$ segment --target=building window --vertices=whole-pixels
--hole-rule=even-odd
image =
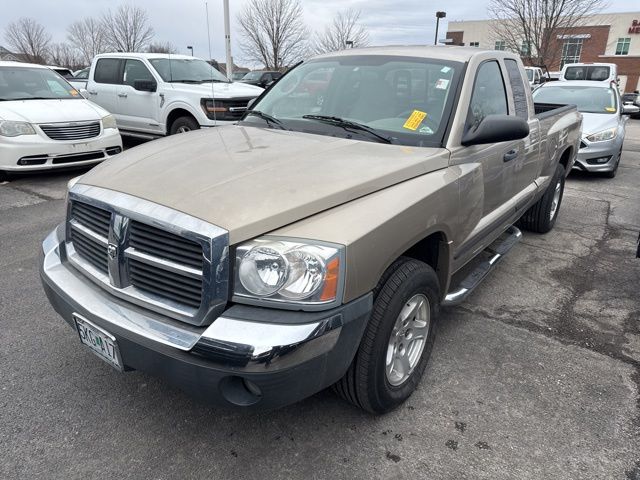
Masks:
[[[521,45],[520,52],[521,56],[523,56],[527,57],[531,56],[532,51],[531,48],[531,42],[523,41]]]
[[[616,48],[615,55],[628,55],[630,46],[630,39],[631,38],[628,37],[624,38],[618,38]]]
[[[495,41],[495,45],[494,49],[497,50],[502,51],[506,50],[506,42],[502,40],[497,40],[499,41]]]
[[[562,50],[561,63],[560,67],[562,68],[565,64],[570,63],[578,63],[580,59],[583,42],[583,38],[569,38],[564,41]]]
[[[479,42],[471,42],[470,41],[469,46],[474,47],[479,47]]]

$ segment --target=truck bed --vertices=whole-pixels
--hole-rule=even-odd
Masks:
[[[540,103],[534,102],[535,114],[536,117],[541,120],[550,116],[561,113],[569,111],[576,107],[574,105],[560,104],[544,103]]]

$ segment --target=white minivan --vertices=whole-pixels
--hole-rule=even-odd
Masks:
[[[122,152],[122,142],[114,117],[101,107],[83,98],[79,92],[57,73],[45,66],[7,61],[0,61],[0,178],[8,172],[33,171],[95,164]]]
[[[149,53],[110,53],[96,56],[92,63],[87,85],[87,98],[114,114],[121,134],[147,138],[186,132],[203,127],[210,127],[233,123],[240,119],[247,109],[249,102],[259,96],[264,90],[259,87],[243,83],[233,83],[204,60],[191,56]]]
[[[613,82],[618,83],[617,65],[612,63],[572,63],[570,64],[565,64],[562,69],[560,79],[562,81],[587,80],[592,81]]]

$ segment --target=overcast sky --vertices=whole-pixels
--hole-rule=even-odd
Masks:
[[[150,23],[155,29],[155,41],[170,42],[182,53],[187,53],[186,45],[193,45],[196,56],[208,57],[208,47],[205,8],[205,0],[125,0],[121,2],[114,0],[24,0],[20,1],[0,0],[2,4],[0,19],[0,45],[5,45],[4,30],[8,23],[22,16],[33,17],[47,28],[57,43],[65,40],[67,25],[75,20],[90,16],[98,16],[104,11],[121,3],[134,4],[148,10]],[[302,0],[306,23],[311,31],[322,31],[337,11],[351,7],[362,11],[361,21],[369,30],[371,43],[375,45],[396,44],[421,44],[433,42],[435,30],[435,10],[447,11],[447,17],[440,27],[440,38],[444,38],[448,20],[474,20],[487,18],[486,7],[489,0],[434,0]],[[224,31],[222,13],[222,0],[208,0],[209,14],[211,25],[211,45],[213,58],[224,61]],[[236,64],[244,64],[238,45],[239,37],[235,28],[235,17],[249,0],[231,0],[232,51]],[[611,0],[606,12],[640,11],[639,0]]]

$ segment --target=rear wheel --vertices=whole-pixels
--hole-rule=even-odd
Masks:
[[[353,361],[344,377],[334,385],[334,390],[346,400],[363,409],[373,413],[385,413],[400,405],[414,392],[422,376],[430,356],[435,336],[435,325],[439,307],[439,282],[433,269],[425,263],[409,258],[400,258],[386,272],[377,289],[372,313],[360,346]]]
[[[517,223],[518,226],[530,231],[541,233],[546,233],[550,231],[555,224],[562,200],[565,182],[565,170],[562,164],[558,164],[554,175],[549,186],[543,196],[532,206],[526,212]]]
[[[186,133],[186,132],[199,129],[200,127],[197,121],[193,117],[187,116],[178,117],[171,125],[170,130],[170,135],[181,133]]]

